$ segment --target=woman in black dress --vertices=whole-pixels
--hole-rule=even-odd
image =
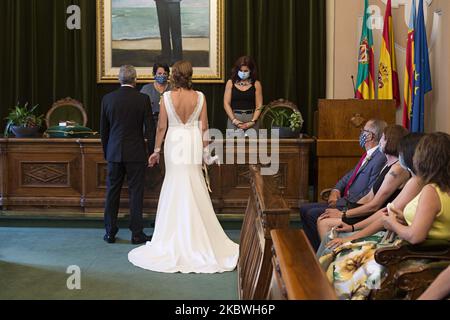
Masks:
[[[231,78],[227,83],[224,98],[224,107],[228,117],[228,122],[227,129],[236,130],[240,130],[244,132],[252,128],[258,130],[258,121],[262,111],[263,101],[263,92],[261,83],[258,80],[257,68],[255,63],[251,57],[247,56],[243,56],[237,60],[232,70]]]

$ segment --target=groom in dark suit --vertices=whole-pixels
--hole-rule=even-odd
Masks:
[[[136,91],[136,69],[132,66],[122,66],[120,70],[119,79],[122,88],[105,96],[102,101],[101,124],[101,136],[105,159],[108,161],[107,192],[105,211],[104,215],[106,232],[104,240],[109,243],[115,243],[118,230],[117,221],[120,202],[120,196],[125,176],[127,176],[131,222],[130,227],[132,234],[131,242],[136,245],[151,241],[151,237],[144,234],[143,215],[143,205],[145,174],[149,154],[154,150],[156,130],[152,115],[151,105],[149,97]],[[144,139],[147,138],[147,145]]]

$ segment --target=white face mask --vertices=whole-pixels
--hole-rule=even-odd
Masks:
[[[241,80],[247,80],[250,76],[250,71],[245,72],[241,71],[240,72],[239,70],[238,75]]]

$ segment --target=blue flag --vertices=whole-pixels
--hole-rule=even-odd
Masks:
[[[423,4],[423,0],[420,0],[418,14],[415,29],[415,52],[414,61],[415,67],[414,94],[411,119],[411,132],[424,132],[425,94],[432,90],[432,84],[429,60],[429,54],[427,40],[427,35],[424,16]]]

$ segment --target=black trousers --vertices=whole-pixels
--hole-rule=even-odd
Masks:
[[[325,212],[328,207],[329,207],[327,203],[308,203],[310,204],[305,204],[300,207],[300,213],[303,229],[313,248],[315,252],[319,249],[322,239],[320,239],[317,227],[318,218]],[[337,209],[342,210],[346,207],[342,204],[346,202],[342,200],[337,203]]]
[[[106,233],[109,235],[115,235],[118,231],[117,222],[120,203],[120,196],[125,176],[127,176],[130,212],[130,229],[134,235],[138,235],[143,232],[144,227],[143,222],[143,209],[144,187],[145,181],[146,163],[137,162],[135,163],[121,163],[109,162],[108,165],[107,188],[107,193],[104,217]]]
[[[181,15],[180,4],[179,2],[171,3],[160,1],[156,1],[157,11],[161,38],[162,50],[162,59],[166,61],[160,61],[158,62],[170,64],[182,60],[183,55],[182,40]]]

